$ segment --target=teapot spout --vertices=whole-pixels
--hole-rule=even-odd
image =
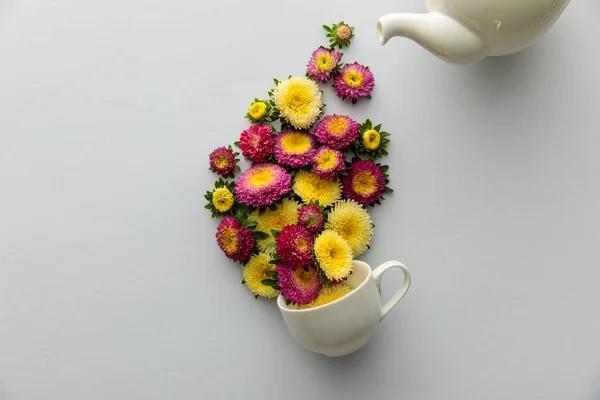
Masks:
[[[377,27],[380,42],[383,46],[390,38],[397,36],[410,38],[436,56],[448,62],[456,64],[473,64],[478,62],[489,54],[488,45],[470,30],[451,18],[439,13],[433,12],[426,14],[418,14],[402,13],[385,15],[378,20]]]

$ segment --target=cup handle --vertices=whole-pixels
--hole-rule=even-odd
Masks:
[[[380,321],[384,319],[389,312],[395,307],[406,294],[411,284],[411,277],[410,273],[405,265],[397,261],[389,261],[382,264],[373,271],[373,276],[377,287],[381,290],[381,280],[384,273],[391,268],[398,268],[402,270],[404,274],[404,280],[402,285],[400,288],[386,304],[381,307],[381,316]]]

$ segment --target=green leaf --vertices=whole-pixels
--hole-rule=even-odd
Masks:
[[[277,209],[277,204],[274,203],[268,206],[269,210],[274,211],[278,210]]]
[[[273,237],[278,237],[280,233],[281,232],[273,229],[272,228],[271,233]]]
[[[394,191],[394,190],[386,186],[384,190],[384,193],[393,193]]]
[[[381,168],[382,172],[384,172],[384,173],[388,171],[389,170],[389,166],[387,165],[382,165]]]
[[[256,295],[254,296],[256,300],[257,299],[259,298],[259,295]]]
[[[272,288],[276,290],[281,290],[281,287],[280,286],[276,284],[277,285],[273,285]]]
[[[377,131],[379,131],[381,129],[382,125],[380,124],[376,126],[373,128],[373,129]]]
[[[277,281],[272,279],[265,279],[261,281],[262,284],[267,286],[272,287],[277,286]]]
[[[265,206],[261,206],[260,208],[259,206],[258,212],[258,216],[262,216],[266,211],[267,208]]]
[[[276,271],[266,271],[266,273],[265,273],[268,277],[276,280],[278,279],[278,275]]]
[[[329,26],[325,25],[323,25],[324,30],[329,31],[327,32],[332,32],[332,30]]]
[[[268,262],[268,263],[273,265],[277,265],[280,261],[281,260],[273,259]]]
[[[241,282],[242,285],[246,283],[245,279],[244,278]]]
[[[246,227],[251,228],[249,229],[254,229],[257,227],[258,223],[255,221],[251,221],[251,220],[246,223]]]
[[[253,230],[252,235],[256,240],[263,240],[269,238],[269,236],[268,234],[261,231],[254,231]]]

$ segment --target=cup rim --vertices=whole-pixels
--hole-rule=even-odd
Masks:
[[[353,295],[366,284],[371,277],[373,272],[369,264],[363,261],[357,260],[353,260],[353,264],[356,264],[364,266],[368,272],[366,278],[354,289],[348,294],[338,299],[326,304],[319,306],[311,308],[305,309],[291,309],[286,306],[288,305],[282,305],[284,301],[283,299],[284,295],[280,293],[277,298],[277,304],[280,310],[282,311],[293,313],[304,313],[311,312],[323,309],[335,304]]]

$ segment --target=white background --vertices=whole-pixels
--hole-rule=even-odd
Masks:
[[[383,48],[377,43],[376,19],[387,12],[424,11],[420,0],[324,1],[70,0],[0,0],[0,398],[4,400],[356,399],[567,400],[600,399],[600,87],[599,6],[596,0],[573,1],[555,27],[534,47],[518,55],[466,68],[446,65],[407,40],[395,39]],[[309,353],[294,344],[273,302],[257,301],[240,283],[240,267],[224,258],[214,241],[215,222],[204,209],[203,195],[216,177],[209,172],[207,154],[217,146],[233,143],[247,124],[243,117],[253,97],[265,97],[274,77],[302,74],[312,50],[326,41],[320,25],[344,19],[356,26],[357,37],[344,59],[370,65],[378,82],[371,101],[353,107],[336,99],[330,87],[325,88],[326,112],[344,112],[361,121],[369,117],[394,135],[388,161],[395,193],[373,215],[377,226],[372,249],[363,259],[373,266],[392,258],[405,262],[413,272],[413,287],[401,305],[382,323],[368,346],[352,356],[336,360]],[[402,281],[399,273],[386,275],[383,294],[387,298]]]

